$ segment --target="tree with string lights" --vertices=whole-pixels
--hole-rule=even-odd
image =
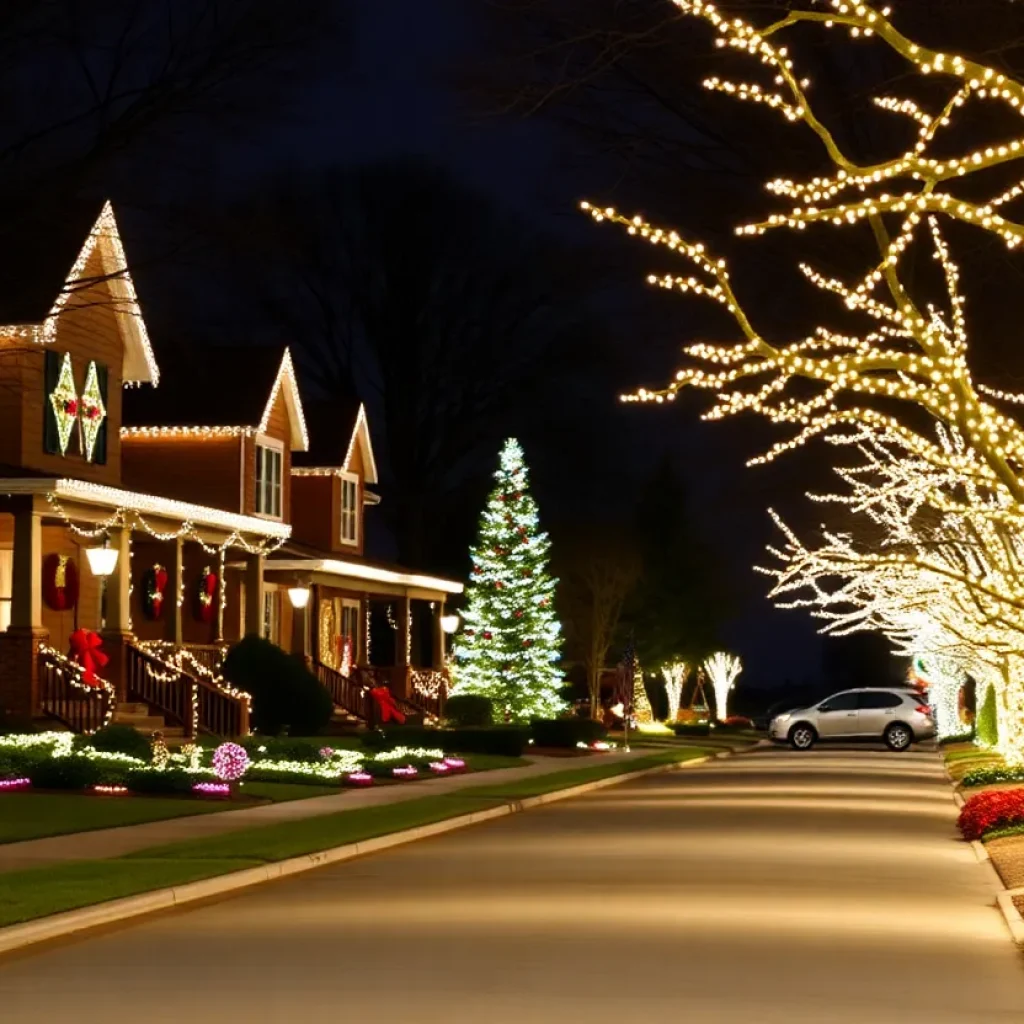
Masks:
[[[942,605],[939,627],[990,666],[998,681],[1001,717],[1016,722],[1005,749],[1024,758],[1024,662],[1013,622],[1024,606],[1019,543],[1024,533],[1024,428],[1003,409],[1024,398],[975,383],[968,364],[969,344],[959,273],[942,230],[942,220],[955,221],[993,235],[1013,250],[1024,240],[1024,227],[1007,214],[1024,195],[1020,161],[1024,158],[1024,84],[991,66],[915,43],[895,27],[889,9],[856,0],[832,0],[813,9],[802,3],[763,27],[723,14],[703,0],[672,0],[680,11],[712,26],[719,46],[753,57],[769,72],[765,83],[707,78],[707,89],[764,106],[809,129],[820,141],[833,169],[805,180],[775,179],[767,188],[789,208],[737,228],[740,237],[825,224],[856,230],[867,225],[877,254],[857,280],[850,284],[800,264],[810,283],[840,300],[844,325],[852,318],[865,322],[855,333],[823,326],[788,341],[771,341],[735,292],[726,261],[710,254],[704,246],[638,217],[583,204],[597,221],[610,220],[688,263],[687,272],[652,275],[649,281],[666,289],[703,296],[720,305],[737,329],[741,340],[724,344],[695,343],[685,350],[694,361],[661,390],[642,389],[625,400],[665,403],[687,386],[712,391],[718,399],[705,418],[718,419],[750,410],[789,430],[787,436],[751,462],[766,462],[815,438],[875,440],[896,452],[897,467],[924,466],[901,491],[891,480],[878,499],[904,501],[907,534],[887,535],[882,543],[866,548],[833,533],[815,550],[789,536],[792,571],[806,581],[827,579],[830,567],[865,604],[884,601],[887,616],[920,585]],[[880,161],[858,162],[835,140],[784,42],[791,28],[805,23],[862,40],[875,38],[905,63],[909,90],[926,75],[930,84],[921,96],[944,95],[937,104],[901,97],[874,97],[876,108],[911,122],[914,138],[909,148]],[[968,118],[982,101],[990,108],[968,139],[1001,114],[1012,134],[989,144],[961,143],[949,128]],[[924,245],[934,257],[945,305],[936,306],[928,274],[904,275],[900,264],[908,250]],[[949,444],[937,443],[919,429],[920,411],[947,430]],[[834,602],[834,592],[812,590],[808,603]],[[1002,177],[1000,186],[986,185],[990,172]],[[898,412],[900,403],[917,411],[909,417]],[[858,611],[865,623],[875,613]]]
[[[553,604],[557,580],[548,573],[550,540],[539,528],[537,506],[528,488],[528,476],[522,448],[515,439],[508,439],[502,449],[494,486],[480,522],[479,541],[471,553],[473,565],[464,615],[465,627],[453,654],[457,667],[453,694],[478,693],[493,699],[496,712],[507,720],[520,721],[555,715],[565,707],[557,692],[562,683],[558,665],[561,649],[561,629]]]
[[[715,716],[720,721],[725,721],[728,717],[728,698],[742,669],[742,662],[738,657],[724,652],[715,652],[704,663],[704,669],[712,684],[715,701]]]

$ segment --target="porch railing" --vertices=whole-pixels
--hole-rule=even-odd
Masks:
[[[397,694],[405,690],[405,675],[408,670],[400,666],[389,667],[377,666],[361,666],[352,670],[352,677],[368,689],[384,686],[390,690],[397,706],[407,717],[415,721],[421,721],[434,713],[415,698],[410,699]],[[376,706],[372,705],[375,714]]]
[[[373,700],[370,696],[368,687],[357,678],[357,669],[348,677],[327,666],[317,663],[314,667],[315,672],[322,685],[328,690],[335,705],[342,708],[350,714],[371,725],[373,717]]]
[[[420,706],[429,714],[438,719],[442,719],[447,695],[448,681],[447,673],[443,670],[412,668],[411,673],[412,702]]]
[[[249,733],[249,700],[245,695],[213,680],[191,674],[169,660],[146,652],[133,645],[126,645],[126,673],[129,698],[146,703],[183,728],[186,738],[192,739],[201,732],[219,736],[243,736]]]
[[[40,699],[42,711],[61,722],[74,732],[87,734],[94,732],[109,722],[113,713],[115,700],[112,686],[102,679],[99,686],[92,686],[81,681],[81,669],[56,651],[41,650],[38,655]]]
[[[183,644],[183,649],[188,652],[196,662],[213,675],[219,674],[220,670],[228,649],[228,645],[208,644],[190,644]]]

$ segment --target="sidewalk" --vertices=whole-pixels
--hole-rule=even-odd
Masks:
[[[353,809],[397,803],[429,796],[443,795],[478,786],[500,784],[607,762],[626,762],[651,755],[652,747],[582,758],[547,757],[534,759],[526,766],[427,779],[410,784],[343,790],[336,794],[227,811],[37,839],[0,845],[0,873],[73,861],[116,858],[149,847],[219,835],[243,829],[302,820]]]

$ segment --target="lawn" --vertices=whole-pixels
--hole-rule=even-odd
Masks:
[[[109,797],[80,794],[16,792],[0,795],[0,844],[56,835],[135,824],[224,810],[226,802],[191,798],[153,797]]]

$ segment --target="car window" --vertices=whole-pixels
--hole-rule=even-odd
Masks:
[[[822,712],[845,711],[856,710],[858,703],[858,694],[852,692],[848,693],[841,693],[829,698],[819,706],[818,710]]]
[[[895,694],[886,692],[864,692],[859,695],[859,709],[877,709],[897,707],[901,704],[901,698]]]

